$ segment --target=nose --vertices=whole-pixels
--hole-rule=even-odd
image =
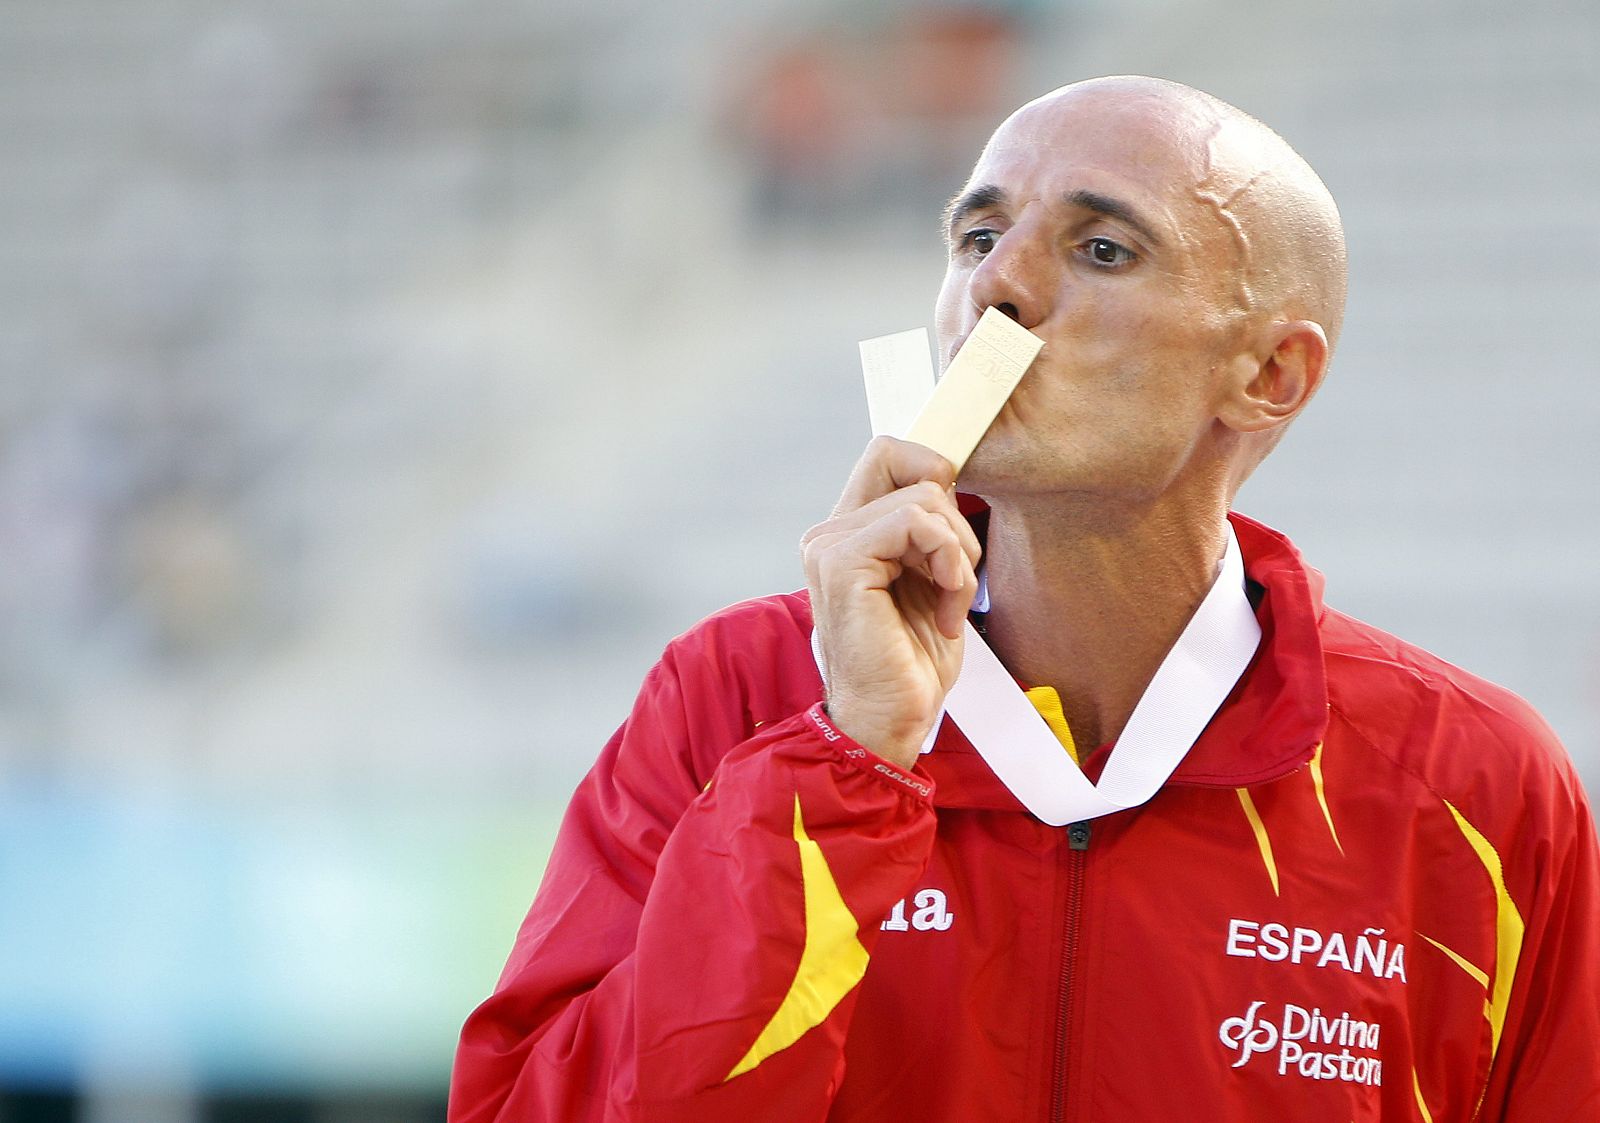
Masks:
[[[1019,223],[999,237],[992,249],[980,262],[970,276],[968,288],[970,298],[979,313],[992,306],[1030,330],[1037,327],[1049,314],[1057,267],[1051,247],[1045,239],[1031,231],[1026,223]]]

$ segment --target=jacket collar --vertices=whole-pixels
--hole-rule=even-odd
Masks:
[[[1277,779],[1307,764],[1322,739],[1327,725],[1327,689],[1318,624],[1322,614],[1323,576],[1307,564],[1286,536],[1237,513],[1229,515],[1239,542],[1262,636],[1258,651],[1236,686],[1168,781],[1169,785],[1200,787],[1241,787]],[[920,766],[937,783],[935,801],[938,806],[1022,810],[1022,806],[1001,783],[953,724],[946,720],[933,752],[923,757]],[[1101,746],[1084,763],[1093,775],[1112,746]],[[970,518],[981,509],[963,505]]]

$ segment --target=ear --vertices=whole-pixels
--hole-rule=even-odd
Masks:
[[[1320,386],[1326,372],[1330,351],[1325,331],[1319,323],[1307,320],[1272,323],[1260,341],[1259,349],[1239,355],[1230,366],[1224,400],[1218,412],[1219,420],[1240,433],[1262,432],[1284,425],[1298,414]]]

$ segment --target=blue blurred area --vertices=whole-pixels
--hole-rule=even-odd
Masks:
[[[549,0],[12,1],[0,29],[0,870],[0,1092],[54,1087],[94,1123],[196,1123],[222,1094],[312,1097],[384,1090],[436,1105],[461,1019],[490,988],[535,886],[562,806],[665,641],[723,603],[801,583],[794,542],[832,501],[867,434],[855,341],[927,322],[943,263],[935,219],[988,131],[1011,106],[1066,80],[1117,71],[1156,73],[1204,87],[1263,117],[1305,153],[1340,199],[1352,245],[1351,307],[1330,386],[1241,499],[1241,508],[1283,527],[1330,576],[1329,601],[1523,692],[1552,720],[1592,788],[1600,779],[1600,496],[1600,194],[1600,16],[1587,0],[1240,5],[1227,0],[921,5],[553,3]],[[369,1105],[325,1118],[432,1118]]]
[[[442,1087],[459,1018],[492,982],[521,910],[507,905],[536,882],[559,809],[538,806],[463,814],[435,804],[226,805],[37,785],[14,785],[0,795],[0,880],[7,904],[0,914],[0,992],[7,996],[0,1024],[0,1087],[73,1086],[86,1082],[186,1088],[387,1088],[425,1092]]]

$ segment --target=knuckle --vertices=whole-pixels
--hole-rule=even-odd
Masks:
[[[807,568],[808,572],[815,583],[820,587],[825,587],[830,580],[836,566],[830,556],[825,552],[819,552],[815,557],[808,559]]]
[[[829,548],[832,544],[832,539],[813,538],[805,544],[800,555],[805,561],[806,573],[820,573],[827,564],[830,552]]]
[[[955,478],[954,468],[950,461],[936,451],[923,445],[912,444],[905,446],[909,451],[907,459],[920,476],[936,484],[941,490],[951,485]]]
[[[803,564],[808,574],[819,574],[824,563],[828,556],[832,539],[825,536],[821,528],[817,528],[815,533],[810,533],[801,541],[801,553]]]
[[[801,553],[802,561],[805,572],[809,575],[814,575],[817,568],[818,559],[816,551],[808,545],[802,547]]]
[[[852,474],[853,478],[893,476],[895,464],[901,459],[896,446],[900,443],[887,436],[880,435],[872,438],[862,453]]]
[[[896,515],[908,529],[915,529],[926,525],[932,518],[929,512],[921,506],[913,504],[902,507],[897,510]]]

